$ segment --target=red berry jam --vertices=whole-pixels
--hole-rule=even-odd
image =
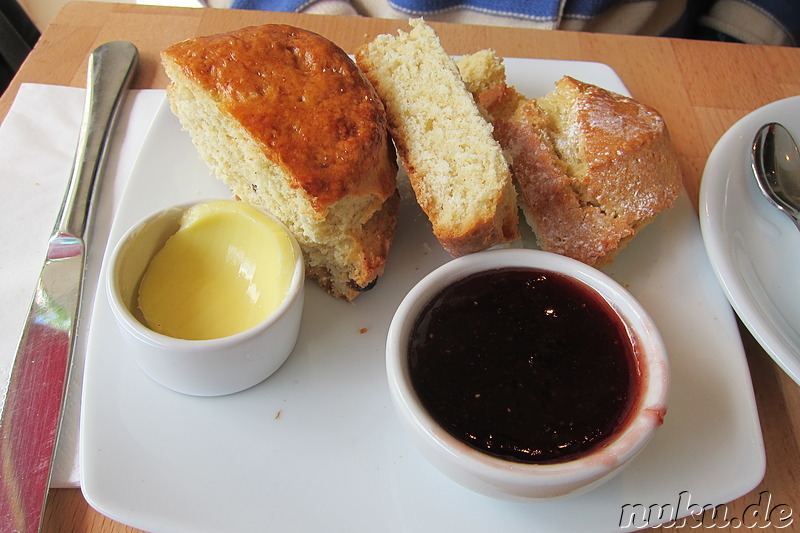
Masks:
[[[463,443],[493,456],[523,463],[545,464],[569,461],[606,443],[626,419],[636,400],[639,378],[632,342],[620,317],[602,297],[583,284],[561,275],[527,268],[506,268],[469,275],[444,289],[427,304],[415,323],[409,343],[409,365],[413,387],[427,411],[440,425]]]

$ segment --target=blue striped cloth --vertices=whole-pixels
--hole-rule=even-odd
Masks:
[[[621,5],[648,4],[652,10],[659,0],[412,0],[380,0],[398,14],[415,17],[457,12],[470,12],[496,16],[514,21],[529,21],[533,24],[551,23],[555,27],[571,22],[589,25],[598,17]],[[724,40],[736,40],[747,42],[796,46],[800,43],[800,0],[715,0],[711,5],[709,13],[699,19],[706,25],[706,36],[717,35]],[[231,8],[285,12],[301,12],[311,9],[319,0],[232,0]],[[695,21],[684,19],[689,15],[704,15],[693,13],[691,9],[693,0],[689,0],[681,26],[687,32],[696,28]],[[693,37],[697,35],[683,34],[665,30],[664,35]],[[349,0],[339,0],[346,5]],[[619,27],[626,27],[623,20]],[[370,4],[362,0],[364,5]]]
[[[301,12],[314,2],[314,0],[234,0],[231,6],[234,9],[243,9],[258,10],[278,12]]]
[[[422,16],[461,9],[493,14],[504,17],[554,21],[558,20],[563,3],[568,15],[583,18],[593,18],[615,4],[618,0],[576,0],[561,2],[554,0],[529,0],[525,1],[503,0],[391,0],[388,3],[397,10],[412,16]],[[317,1],[315,0],[234,0],[232,7],[238,9],[251,9],[280,12],[301,12]]]
[[[468,0],[464,1],[452,0],[394,0],[389,2],[397,10],[412,16],[422,16],[461,9],[475,11],[499,16],[541,21],[558,21],[561,9],[560,2],[554,1],[531,1],[497,0]]]

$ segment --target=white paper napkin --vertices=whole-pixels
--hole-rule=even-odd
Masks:
[[[0,260],[0,338],[0,400],[5,398],[11,367],[38,276],[44,260],[46,245],[62,202],[70,172],[81,120],[85,90],[76,88],[25,83],[20,89],[7,116],[0,126],[0,225],[3,233]],[[164,94],[161,90],[132,90],[124,104],[107,156],[105,171],[96,199],[94,225],[88,241],[87,270],[79,335],[51,483],[52,487],[74,487],[80,484],[78,451],[80,396],[86,339],[101,264],[114,212],[150,124]]]

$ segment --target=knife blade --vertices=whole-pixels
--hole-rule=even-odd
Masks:
[[[105,158],[106,149],[121,103],[126,95],[138,58],[138,49],[128,41],[114,41],[97,47],[89,56],[86,95],[79,138],[72,169],[64,199],[47,246],[47,252],[11,370],[0,426],[0,532],[39,532],[45,506],[75,342],[85,270],[86,240],[92,216],[92,197],[97,187]]]

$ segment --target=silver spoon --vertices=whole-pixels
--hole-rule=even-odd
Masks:
[[[752,155],[752,166],[760,188],[764,195],[769,199],[772,204],[789,216],[800,230],[800,152],[796,143],[789,131],[779,123],[768,123],[758,131],[753,142]]]

